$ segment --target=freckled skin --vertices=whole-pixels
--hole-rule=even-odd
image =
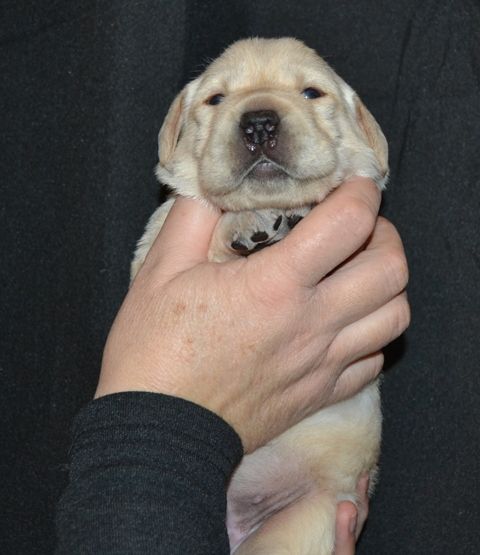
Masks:
[[[181,315],[186,309],[186,304],[184,303],[178,302],[173,309],[173,312],[177,315]]]

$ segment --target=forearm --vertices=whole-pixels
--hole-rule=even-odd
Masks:
[[[163,553],[171,555],[189,553],[222,554],[230,552],[225,526],[226,488],[229,477],[242,457],[242,447],[237,434],[222,420],[212,413],[192,403],[164,395],[144,393],[125,393],[101,398],[89,404],[77,417],[74,424],[71,454],[70,482],[57,507],[57,554],[94,553]]]

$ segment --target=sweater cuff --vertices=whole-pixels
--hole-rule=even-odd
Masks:
[[[206,408],[184,399],[158,393],[140,392],[123,392],[105,396],[91,401],[75,417],[72,428],[71,475],[87,470],[91,467],[98,455],[99,446],[103,450],[101,459],[104,466],[107,462],[110,449],[113,460],[118,460],[120,445],[124,455],[134,464],[137,458],[143,462],[150,455],[152,464],[161,463],[164,458],[164,450],[177,450],[182,453],[181,458],[190,465],[195,462],[201,465],[212,464],[228,479],[243,456],[243,448],[240,438],[233,428],[220,417]]]
[[[57,555],[69,554],[106,553],[120,555],[138,553],[218,555],[229,552],[227,532],[225,527],[226,493],[228,482],[243,453],[240,438],[230,426],[217,415],[189,401],[161,394],[138,392],[125,392],[106,396],[90,402],[75,418],[70,456],[70,482],[57,507]]]

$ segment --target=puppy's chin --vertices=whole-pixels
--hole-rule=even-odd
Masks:
[[[270,160],[264,159],[266,160],[261,160],[257,163],[249,170],[247,174],[246,179],[250,179],[262,183],[264,182],[268,184],[269,181],[280,181],[288,177],[286,171],[280,166],[274,162]]]
[[[342,179],[334,172],[320,178],[314,178],[301,180],[294,178],[282,171],[280,175],[270,176],[263,175],[259,177],[251,174],[247,175],[237,187],[228,191],[223,191],[219,194],[211,190],[203,192],[203,196],[220,209],[226,211],[238,211],[255,209],[272,208],[284,209],[300,207],[319,202],[333,189],[340,184]],[[269,168],[265,173],[271,172]]]

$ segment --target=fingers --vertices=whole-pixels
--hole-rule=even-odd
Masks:
[[[166,272],[171,273],[177,273],[185,270],[207,259],[208,250],[213,231],[220,217],[220,212],[214,207],[204,201],[179,197],[175,201],[158,236],[154,243],[148,256],[149,263],[162,263]]]
[[[369,510],[369,500],[368,496],[369,486],[370,479],[368,474],[364,474],[360,479],[357,485],[357,509],[358,513],[355,534],[356,539],[358,539],[367,519]]]
[[[362,358],[349,365],[341,374],[337,379],[331,401],[333,403],[349,398],[357,393],[361,390],[368,384],[374,381],[378,376],[382,369],[384,361],[383,353],[377,352]]]
[[[251,261],[261,265],[261,271],[268,272],[277,280],[279,275],[289,277],[298,285],[308,287],[315,286],[323,277],[348,258],[366,242],[374,227],[380,202],[380,191],[371,179],[356,177],[345,182],[314,209],[280,242],[253,256]]]
[[[336,524],[335,547],[334,555],[353,555],[355,552],[355,544],[362,530],[368,515],[368,494],[369,476],[366,474],[360,478],[357,487],[357,506],[353,503],[349,501],[340,502],[337,507]]]
[[[400,237],[392,224],[383,218],[379,218],[366,249],[355,256],[322,282],[319,291],[319,302],[324,303],[326,299],[332,312],[337,314],[337,325],[340,329],[375,311],[391,300],[404,290],[408,281],[408,269],[405,255]]]
[[[410,309],[405,291],[393,299],[376,311],[342,329],[330,346],[330,355],[336,360],[342,361],[345,366],[374,352],[379,351],[402,334],[407,328],[410,322]]]
[[[334,555],[354,555],[356,538],[355,534],[357,519],[357,510],[354,504],[348,501],[340,502],[337,508],[335,546]]]

